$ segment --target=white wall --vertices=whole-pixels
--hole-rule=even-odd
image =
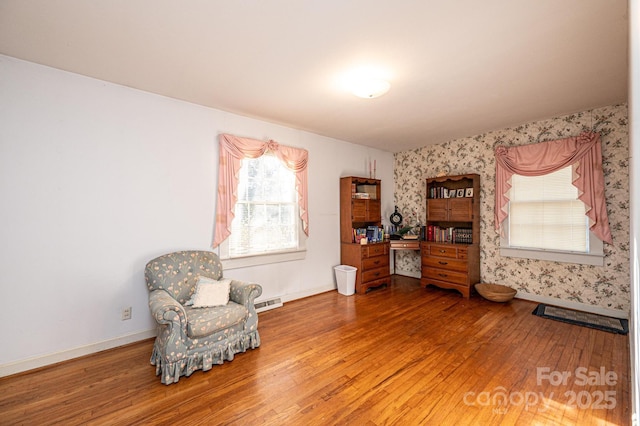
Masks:
[[[377,177],[383,180],[383,214],[388,218],[393,206],[393,161],[392,154],[120,86],[0,55],[0,240],[2,245],[0,288],[3,304],[0,321],[3,325],[0,376],[152,336],[154,327],[148,311],[143,269],[147,261],[166,252],[184,249],[209,249],[212,240],[217,172],[217,134],[227,133],[304,148],[309,151],[310,235],[304,260],[230,271],[230,277],[258,282],[263,286],[263,297],[282,296],[285,301],[335,288],[333,267],[339,263],[339,176],[367,175],[367,159],[377,160]],[[121,309],[132,305],[133,320],[120,321]]]

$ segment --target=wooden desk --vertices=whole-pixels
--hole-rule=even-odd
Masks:
[[[390,240],[390,249],[393,253],[393,273],[395,276],[396,270],[396,250],[409,250],[420,251],[420,240],[417,239],[413,240],[408,240],[401,239],[399,240]]]

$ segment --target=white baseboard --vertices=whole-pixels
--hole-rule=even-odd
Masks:
[[[80,347],[2,365],[0,365],[0,377],[3,377],[61,362],[109,349],[154,337],[157,330],[152,329],[107,340]],[[518,292],[515,297],[526,300],[588,312],[612,317],[628,319],[630,312],[599,307],[590,305],[522,292]],[[337,290],[334,283],[301,292],[289,294],[282,296],[283,303],[330,291]],[[420,278],[410,271],[396,271],[397,274]]]
[[[95,343],[88,345],[45,355],[0,365],[0,377],[8,376],[65,361],[132,343],[154,337],[156,336],[156,330],[152,329],[119,337],[112,339]],[[329,291],[336,290],[336,286],[334,283],[297,293],[289,294],[282,296],[282,303],[298,299],[311,296]]]
[[[303,298],[330,291],[338,289],[334,283],[333,283],[322,286],[296,293],[286,294],[281,297],[283,303],[289,302],[294,300]]]
[[[80,357],[105,350],[154,337],[156,334],[156,329],[130,334],[80,347],[41,356],[27,359],[11,363],[0,365],[0,377],[3,377],[42,367]]]
[[[571,309],[612,317],[625,319],[629,319],[629,312],[614,309],[604,308],[572,301],[568,301],[550,297],[526,293],[518,291],[515,297],[516,298],[532,301],[565,308]]]

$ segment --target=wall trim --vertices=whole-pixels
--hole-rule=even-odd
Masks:
[[[601,315],[618,318],[627,319],[629,318],[629,312],[615,309],[605,308],[597,306],[589,305],[577,302],[564,300],[555,298],[527,293],[518,291],[515,298],[537,302],[586,312]]]
[[[154,337],[156,336],[156,329],[154,329],[126,335],[84,346],[45,355],[5,364],[0,365],[0,377],[3,377],[23,372],[50,365],[99,352]]]
[[[337,290],[336,284],[332,283],[323,286],[317,287],[300,292],[294,293],[286,294],[281,297],[283,303],[289,302],[291,301],[308,297],[333,290]]]
[[[150,330],[134,333],[95,343],[88,345],[18,361],[11,363],[0,365],[0,377],[4,377],[16,374],[62,362],[114,348],[147,339],[152,338],[156,336],[156,328]],[[283,303],[338,289],[334,283],[333,283],[300,292],[282,296]]]
[[[0,378],[69,360],[151,338],[156,336],[156,328],[130,334],[84,346],[6,364],[0,365]],[[613,309],[605,308],[533,294],[518,292],[515,297],[521,299],[563,307],[612,317],[628,319],[629,312]],[[284,303],[330,291],[338,290],[334,283],[300,292],[285,295],[281,297]],[[396,271],[396,274],[420,278],[410,271]]]

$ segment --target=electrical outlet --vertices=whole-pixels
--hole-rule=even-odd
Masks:
[[[121,318],[121,320],[130,320],[132,317],[132,307],[127,307],[122,309]]]

